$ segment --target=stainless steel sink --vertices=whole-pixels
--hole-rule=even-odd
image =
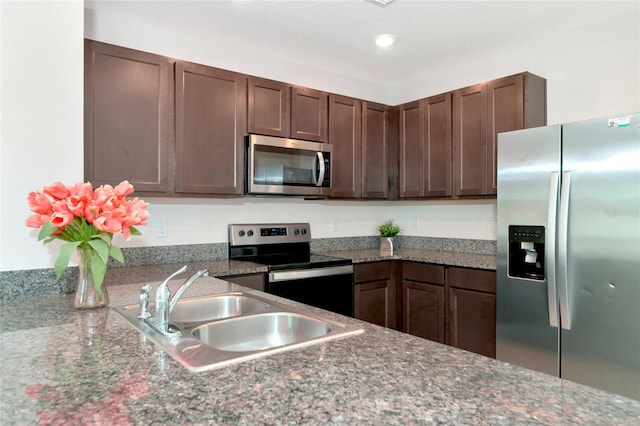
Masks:
[[[333,330],[327,322],[304,315],[288,312],[276,312],[204,324],[193,329],[192,334],[206,344],[216,349],[233,352],[242,352],[257,351],[304,342],[328,335]]]
[[[233,294],[225,294],[217,296],[210,296],[185,299],[177,303],[170,315],[172,321],[178,323],[188,323],[209,321],[251,314],[265,311],[269,308],[268,304],[254,298],[248,297],[238,293]]]
[[[170,316],[170,333],[164,334],[144,320],[138,318],[140,305],[130,305],[114,308],[129,324],[191,371],[201,371],[219,368],[224,366],[362,333],[362,329],[317,316],[289,306],[262,298],[258,295],[241,292],[234,292],[194,298],[186,298],[178,301]]]

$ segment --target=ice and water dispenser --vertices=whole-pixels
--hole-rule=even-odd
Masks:
[[[509,261],[508,266],[509,276],[517,278],[524,278],[544,281],[545,277],[545,230],[543,226],[517,226],[509,225]]]

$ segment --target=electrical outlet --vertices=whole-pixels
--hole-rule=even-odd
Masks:
[[[169,230],[168,229],[168,220],[164,219],[159,221],[156,230],[156,237],[159,238],[167,238]]]

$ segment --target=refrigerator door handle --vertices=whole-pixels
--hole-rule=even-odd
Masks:
[[[557,213],[559,182],[559,172],[552,172],[550,176],[549,198],[548,209],[548,219],[547,217],[548,228],[545,234],[546,238],[545,245],[546,249],[547,277],[547,291],[548,307],[549,325],[554,328],[558,328],[558,320],[556,274],[556,252],[555,248],[557,219]]]
[[[558,280],[560,307],[560,320],[562,328],[567,330],[571,330],[571,314],[568,287],[568,234],[569,206],[571,179],[571,172],[567,171],[562,173],[562,178],[559,213],[558,228],[558,251],[557,255],[558,263]]]

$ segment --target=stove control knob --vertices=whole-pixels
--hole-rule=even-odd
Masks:
[[[248,230],[247,232],[247,236],[251,237],[252,236],[254,235],[254,231],[252,230]]]
[[[295,230],[294,228],[294,235],[296,235],[296,236],[300,234],[300,230],[296,228]]]
[[[306,235],[307,234],[307,230],[306,228],[302,228],[301,231],[302,235]]]
[[[244,230],[240,230],[238,233],[239,236],[242,237],[245,235],[245,231]]]

